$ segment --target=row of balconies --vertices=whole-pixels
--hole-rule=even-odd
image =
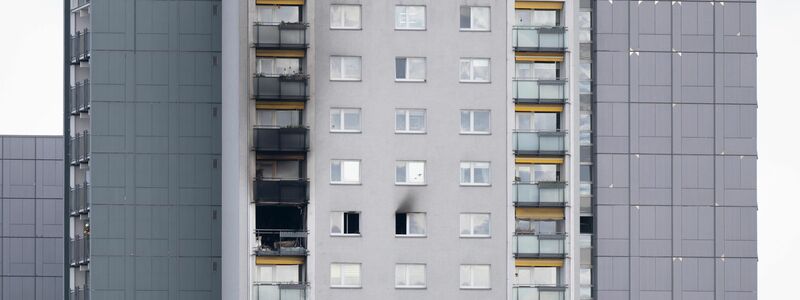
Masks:
[[[70,154],[69,152],[70,162],[73,165],[78,165],[84,163],[88,163],[90,156],[90,135],[87,130],[82,133],[79,133],[74,137],[70,139],[69,144]]]
[[[512,247],[513,252],[516,258],[564,258],[566,255],[566,234],[538,234],[532,233],[516,232],[514,236],[513,236]]]
[[[70,114],[75,115],[88,112],[90,107],[90,89],[89,80],[85,80],[82,82],[78,82],[70,89],[69,108]]]
[[[71,239],[70,244],[71,255],[70,256],[70,266],[77,267],[83,265],[88,265],[90,258],[90,237],[87,235],[82,236],[76,235],[75,238]]]
[[[69,197],[70,208],[70,212],[71,216],[77,216],[85,214],[88,214],[89,210],[90,210],[88,198],[89,198],[89,183],[84,183],[82,184],[78,184],[73,188],[71,189]]]
[[[256,283],[253,292],[253,299],[287,300],[302,300],[306,299],[306,284],[300,283],[274,283]]]
[[[78,64],[82,62],[88,61],[90,57],[90,33],[87,28],[86,30],[77,32],[71,37],[71,41],[70,63],[73,64]]]

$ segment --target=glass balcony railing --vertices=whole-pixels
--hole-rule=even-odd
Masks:
[[[89,212],[88,200],[89,186],[87,182],[82,184],[76,184],[76,186],[71,189],[69,200],[70,200],[70,211],[72,216],[77,216],[81,214],[85,214]]]
[[[516,155],[564,155],[567,149],[566,138],[567,133],[563,131],[530,131],[516,130],[512,136],[513,150]]]
[[[566,182],[537,182],[533,183],[515,182],[513,184],[513,197],[515,206],[520,207],[565,207],[566,191]]]
[[[566,256],[565,239],[565,234],[536,234],[516,233],[513,238],[513,249],[516,258],[562,258]]]
[[[70,161],[72,165],[78,165],[82,163],[88,163],[90,156],[89,152],[90,142],[90,136],[87,130],[82,133],[83,134],[78,134],[70,140]]]
[[[253,86],[253,91],[255,100],[260,101],[306,101],[309,97],[307,90],[308,80],[308,76],[304,74],[282,75],[267,75],[259,74],[254,77]]]
[[[69,108],[72,115],[77,115],[83,112],[83,113],[88,112],[90,103],[89,105],[90,93],[89,95],[90,87],[88,79],[82,82],[78,82],[71,88]]]
[[[262,229],[257,229],[255,233],[257,240],[259,244],[254,251],[257,256],[303,256],[307,255],[306,240],[308,234],[304,231],[278,230]]]
[[[89,300],[90,298],[89,293],[90,295],[90,290],[88,285],[86,285],[82,287],[76,287],[70,291],[70,295],[69,300]]]
[[[89,0],[71,0],[71,9],[76,9],[84,6],[91,3],[91,1]]]
[[[307,203],[308,199],[308,181],[304,179],[258,179],[254,181],[254,202],[264,204],[289,204],[294,205]]]
[[[89,263],[90,246],[90,239],[88,235],[84,236],[76,236],[70,241],[71,255],[71,260],[70,262],[71,266],[76,267],[81,265],[85,265]]]
[[[514,78],[512,84],[512,95],[515,103],[524,104],[564,104],[568,98],[567,87],[567,81],[564,79],[558,79],[546,80],[536,79]]]
[[[566,287],[552,286],[537,286],[515,285],[512,289],[513,300],[566,300]]]
[[[254,25],[255,48],[260,49],[305,49],[309,46],[306,37],[306,32],[308,27],[308,23],[258,23]]]
[[[515,51],[544,52],[561,52],[566,50],[566,28],[558,26],[514,26],[512,33],[512,42]]]
[[[83,61],[88,61],[90,57],[89,51],[90,39],[90,33],[87,29],[82,32],[77,32],[72,36],[71,41],[71,53],[70,62],[73,64],[78,64]]]
[[[281,300],[306,300],[306,285],[298,283],[256,283],[254,286],[254,299]]]
[[[253,141],[255,151],[260,152],[304,152],[308,150],[308,128],[302,127],[257,127],[253,129],[254,138]]]

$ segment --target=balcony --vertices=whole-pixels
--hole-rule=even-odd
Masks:
[[[512,84],[512,96],[515,103],[522,104],[562,104],[566,102],[567,98],[567,81],[563,79],[544,80],[534,79],[514,78]]]
[[[254,77],[253,88],[253,92],[255,100],[260,101],[282,101],[303,102],[307,101],[309,97],[307,92],[308,76],[304,74],[282,75],[267,75],[259,74]]]
[[[256,238],[260,245],[255,248],[254,253],[259,256],[307,256],[306,240],[308,234],[304,231],[284,230],[256,229]]]
[[[71,0],[71,3],[70,8],[73,10],[84,7],[85,6],[91,3],[91,1],[89,0]]]
[[[515,233],[513,240],[513,247],[515,258],[563,258],[566,256],[565,245],[565,241],[566,235],[562,234],[541,234]]]
[[[69,144],[70,148],[70,163],[73,165],[78,165],[84,163],[88,163],[90,156],[89,152],[90,146],[90,136],[87,130],[82,133],[83,134],[78,134],[70,140]]]
[[[560,131],[541,132],[535,131],[514,131],[512,138],[514,155],[550,155],[561,156],[566,153],[566,132]]]
[[[308,48],[308,43],[306,37],[306,31],[308,27],[308,23],[258,23],[254,25],[255,48],[260,49],[274,49],[297,50],[302,50]]]
[[[565,300],[566,291],[566,287],[560,286],[539,286],[519,285],[515,285],[512,289],[513,300],[545,299],[550,300]]]
[[[90,258],[90,239],[88,235],[86,236],[75,236],[70,242],[71,254],[71,258],[70,262],[71,266],[76,267],[83,265],[88,265]]]
[[[90,88],[89,82],[87,79],[82,82],[78,82],[71,88],[69,108],[72,115],[78,115],[81,113],[88,113],[90,106],[90,92],[89,94]]]
[[[306,285],[299,283],[256,283],[254,287],[254,299],[284,300],[306,300]]]
[[[513,197],[515,206],[520,207],[564,207],[566,203],[566,182],[538,182],[534,183],[518,182],[513,182]]]
[[[76,287],[70,291],[69,300],[89,300],[90,298],[89,293],[90,295],[90,290],[88,285],[81,287]]]
[[[307,203],[308,199],[308,181],[304,179],[258,179],[254,181],[254,200],[256,203],[269,204],[301,205]]]
[[[71,41],[70,64],[77,64],[88,61],[90,57],[89,51],[90,47],[90,33],[87,29],[82,32],[77,32],[72,36]]]
[[[566,28],[557,26],[558,27],[522,26],[514,26],[512,34],[512,44],[515,51],[536,52],[562,52],[566,50]]]
[[[254,151],[259,152],[283,153],[290,152],[304,152],[308,151],[308,128],[302,127],[255,127],[253,130],[253,137]]]
[[[72,216],[78,216],[82,214],[87,214],[89,210],[88,201],[89,186],[87,182],[82,184],[78,184],[73,188],[71,190],[69,199],[70,201],[70,212]]]

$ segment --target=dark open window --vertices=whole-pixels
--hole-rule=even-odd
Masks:
[[[589,234],[593,233],[593,217],[591,216],[584,216],[580,217],[580,233],[585,234]]]
[[[407,215],[404,213],[397,213],[395,219],[395,234],[399,235],[403,235],[407,234]]]
[[[360,224],[359,220],[360,215],[356,212],[348,212],[343,214],[344,220],[344,234],[360,234]]]

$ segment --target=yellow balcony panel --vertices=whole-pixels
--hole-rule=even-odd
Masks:
[[[259,5],[304,5],[304,0],[256,0],[256,4]]]
[[[564,164],[564,159],[560,157],[515,157],[515,164]]]
[[[515,61],[528,62],[564,62],[564,54],[560,53],[534,52],[515,51]]]
[[[256,259],[256,265],[302,265],[305,261],[305,257],[298,257],[276,256],[257,256]]]
[[[563,9],[563,2],[547,1],[516,1],[515,6],[516,9],[533,9],[554,10],[559,10]]]
[[[516,218],[524,219],[541,220],[561,220],[565,219],[564,208],[534,207],[516,207],[515,212]]]
[[[297,58],[301,58],[305,57],[305,50],[277,50],[259,49],[255,51],[257,57],[274,57]]]
[[[259,103],[256,103],[256,109],[261,110],[301,110],[305,109],[305,103],[303,102],[263,102]]]
[[[519,258],[515,260],[515,266],[518,267],[563,267],[564,263],[563,259],[547,259],[525,258]]]
[[[518,104],[514,106],[516,112],[563,112],[564,108],[563,105],[547,105],[525,104]]]

